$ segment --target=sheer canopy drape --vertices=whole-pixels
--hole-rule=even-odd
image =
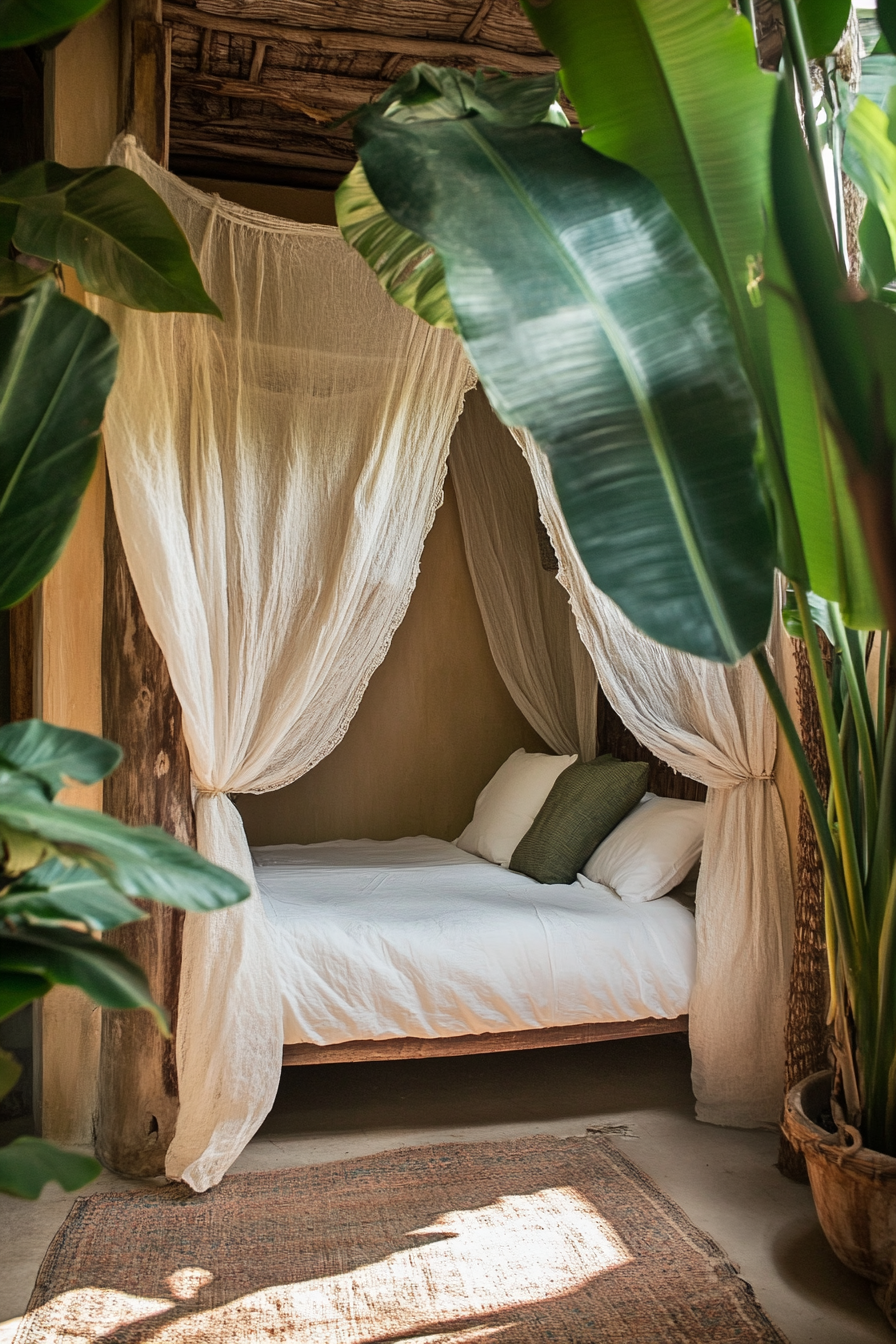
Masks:
[[[493,659],[518,708],[551,749],[559,754],[577,753],[585,761],[596,755],[597,680],[592,661],[578,634],[568,596],[556,581],[556,570],[544,569],[538,535],[538,502],[530,471],[519,451],[506,451],[507,431],[498,421],[480,388],[469,395],[452,441],[450,461],[463,530],[467,560]]]
[[[227,794],[277,789],[309,770],[339,742],[408,605],[424,541],[441,497],[449,441],[472,375],[455,337],[431,328],[391,302],[335,229],[274,220],[198,192],[155,166],[127,137],[117,144],[113,158],[140,173],[163,196],[191,242],[207,287],[223,311],[224,321],[193,315],[154,315],[101,305],[121,339],[120,371],[106,414],[106,443],[112,489],[128,561],[147,620],[164,653],[183,714],[195,785],[198,846],[205,855],[252,881],[252,865],[241,819]],[[200,1191],[217,1182],[266,1115],[279,1083],[283,1034],[276,959],[256,890],[248,902],[230,911],[186,917],[178,1036],[180,1115],[166,1170]]]
[[[690,1040],[698,1118],[713,1123],[746,1127],[778,1122],[783,1098],[784,1029],[793,929],[793,904],[788,849],[780,798],[773,777],[777,740],[775,720],[757,673],[748,660],[730,669],[662,647],[636,629],[613,602],[593,586],[565,526],[546,457],[525,431],[513,431],[533,475],[543,519],[560,562],[559,579],[569,594],[581,637],[592,657],[603,693],[624,723],[661,761],[708,786],[706,838],[697,893],[698,972],[690,1006]]]

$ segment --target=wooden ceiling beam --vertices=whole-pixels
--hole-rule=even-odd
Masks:
[[[163,16],[168,21],[203,29],[291,43],[319,54],[353,54],[368,52],[409,55],[421,60],[462,60],[470,65],[498,67],[513,73],[545,73],[558,69],[559,63],[551,53],[528,54],[495,47],[457,41],[446,41],[359,31],[316,30],[277,23],[210,14],[172,0],[163,2]]]
[[[269,83],[263,84],[245,80],[219,78],[205,74],[198,74],[189,78],[189,87],[216,96],[266,102],[273,104],[288,112],[298,113],[317,123],[328,123],[340,115],[338,111],[321,109],[298,99],[289,87]],[[349,111],[354,104],[348,103],[342,111]]]
[[[194,153],[221,159],[239,159],[289,168],[305,168],[347,174],[354,165],[355,159],[353,153],[347,153],[345,158],[322,154],[310,154],[272,149],[264,146],[237,144],[229,140],[216,140],[207,136],[195,137],[177,135],[175,141],[175,153],[180,154]]]

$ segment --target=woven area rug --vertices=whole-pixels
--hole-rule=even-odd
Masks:
[[[508,1142],[417,1147],[329,1164],[231,1176],[202,1196],[179,1186],[143,1192],[105,1193],[79,1198],[48,1252],[15,1344],[139,1344],[186,1344],[401,1344],[492,1344],[782,1344],[782,1339],[722,1251],[604,1138],[559,1139],[541,1135]]]

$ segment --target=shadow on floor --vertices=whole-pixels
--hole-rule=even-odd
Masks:
[[[559,1120],[566,1117],[654,1109],[659,1107],[692,1116],[694,1103],[690,1083],[690,1056],[685,1035],[658,1036],[525,1051],[423,1060],[285,1067],[277,1099],[259,1134],[263,1136],[379,1129],[461,1126]]]

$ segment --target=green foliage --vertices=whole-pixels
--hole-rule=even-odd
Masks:
[[[37,44],[72,27],[105,6],[106,0],[0,0],[0,50]]]
[[[60,805],[52,800],[67,781],[97,783],[119,764],[121,751],[114,743],[33,720],[0,727],[0,833],[4,856],[0,893],[0,1019],[9,1015],[58,984],[77,986],[103,1008],[145,1008],[167,1032],[167,1011],[154,1000],[144,973],[120,951],[93,935],[146,916],[129,897],[162,901],[186,910],[211,911],[248,898],[248,886],[157,828],[130,828],[103,814]],[[0,1149],[0,1186],[19,1194],[59,1175],[42,1175],[41,1160],[53,1164],[57,1150],[16,1152]],[[16,1078],[0,1055],[0,1096],[12,1086]],[[64,1165],[69,1156],[61,1154],[59,1171],[77,1171]],[[22,1189],[14,1187],[21,1167]]]
[[[429,243],[401,226],[384,210],[370,188],[360,160],[337,190],[335,203],[340,227],[346,241],[358,251],[371,268],[382,286],[397,303],[410,309],[433,326],[456,330],[456,323],[445,283],[444,270],[441,259]]]
[[[11,607],[28,594],[56,563],[78,514],[80,501],[95,466],[100,423],[115,371],[117,344],[105,321],[60,294],[52,281],[45,281],[23,299],[0,308],[0,607]]]
[[[648,633],[704,656],[734,661],[763,637],[770,615],[772,540],[752,469],[756,419],[716,288],[660,194],[640,175],[584,148],[578,133],[553,125],[526,125],[509,92],[515,84],[528,107],[528,80],[496,82],[502,101],[499,115],[486,116],[430,99],[420,120],[404,102],[393,108],[398,85],[359,118],[356,134],[364,169],[378,199],[398,224],[437,248],[458,327],[492,403],[505,422],[527,426],[551,457],[555,481],[578,548],[595,581]],[[718,528],[720,491],[730,498],[741,526]],[[684,425],[682,396],[700,407],[700,429]],[[683,476],[698,463],[699,484],[681,489]],[[625,222],[637,213],[644,229],[628,231]],[[478,95],[485,106],[489,84]]]
[[[121,1009],[145,1008],[154,1016],[161,1029],[167,1034],[168,1020],[165,1010],[154,1001],[144,972],[115,947],[97,940],[89,934],[58,926],[46,928],[37,923],[28,923],[9,930],[0,928],[0,994],[4,991],[7,971],[44,980],[48,989],[57,984],[76,986],[102,1007]],[[20,1001],[5,1009],[4,1016],[22,1006]],[[0,912],[4,902],[0,897]]]
[[[103,1168],[94,1158],[65,1151],[44,1140],[29,1136],[22,1136],[0,1150],[0,1191],[22,1198],[34,1200],[38,1198],[44,1186],[54,1180],[66,1191],[72,1191],[80,1188],[98,1176]]]
[[[833,52],[841,39],[848,22],[851,9],[851,0],[799,0],[799,21],[803,33],[807,54],[810,58],[819,59]]]
[[[185,237],[162,200],[140,176],[123,167],[110,165],[79,170],[46,161],[0,176],[0,205],[15,248],[20,253],[72,266],[85,289],[128,306],[156,312],[183,311],[220,315],[220,311],[206,293]]]

